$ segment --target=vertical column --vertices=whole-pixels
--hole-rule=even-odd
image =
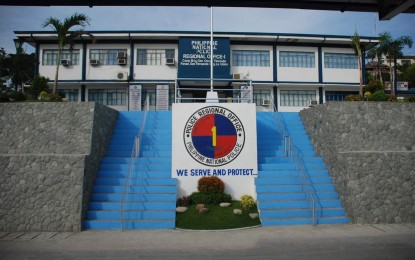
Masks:
[[[86,71],[87,55],[87,45],[84,41],[83,45],[82,56],[82,75],[81,77],[83,82],[84,81],[86,80]]]
[[[129,81],[133,81],[134,79],[134,44],[131,40],[130,45],[130,69],[129,74],[130,74],[128,79]]]
[[[318,77],[319,83],[323,83],[323,66],[322,57],[323,59],[322,51],[322,47],[318,47]]]
[[[276,42],[273,46],[273,65],[272,63],[273,69],[273,80],[276,84],[278,82],[277,65],[278,64],[277,61],[277,47]]]
[[[276,111],[278,111],[278,86],[274,86],[273,89],[273,94],[274,98],[273,100]]]
[[[324,91],[323,93],[323,87],[319,87],[318,91],[319,89],[319,104],[323,104],[323,95]]]
[[[366,83],[366,74],[365,61],[365,57],[366,53],[364,47],[362,50],[362,75],[363,85],[367,84]]]
[[[86,87],[85,85],[81,85],[81,102],[85,102],[86,100],[85,101],[86,95]]]
[[[38,43],[36,43],[35,58],[35,62],[36,60],[34,71],[35,69],[35,75],[38,75],[39,74],[40,58],[40,44]]]

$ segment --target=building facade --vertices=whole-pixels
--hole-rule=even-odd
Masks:
[[[93,44],[87,35],[77,40],[71,50],[68,45],[63,52],[60,61],[56,60],[57,56],[56,34],[52,32],[30,32],[20,31],[15,33],[17,37],[35,47],[38,65],[37,70],[40,75],[54,79],[57,62],[60,66],[58,92],[65,94],[67,101],[84,102],[97,102],[121,110],[132,110],[143,109],[147,99],[151,110],[170,109],[173,102],[205,102],[206,92],[211,90],[210,75],[210,32],[114,31],[91,31],[96,40]],[[259,33],[237,33],[215,32],[213,42],[213,90],[217,91],[220,102],[255,102],[259,111],[269,111],[296,112],[310,105],[335,100],[344,100],[345,96],[358,92],[359,84],[358,59],[352,48],[350,36]],[[377,38],[361,37],[362,50],[366,51],[378,43]],[[363,56],[362,64],[366,64]]]

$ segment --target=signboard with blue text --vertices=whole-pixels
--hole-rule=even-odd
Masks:
[[[178,78],[210,78],[210,38],[206,37],[181,37],[179,40],[178,72]],[[229,38],[213,38],[213,62],[214,66],[213,77],[217,79],[227,79],[231,78],[230,71],[230,42]]]
[[[178,179],[178,197],[189,195],[197,190],[197,182],[201,177],[218,176],[225,184],[225,192],[231,194],[233,198],[238,199],[245,193],[256,198],[256,194],[254,181],[258,173],[257,163],[256,108],[254,103],[229,103],[205,104],[201,103],[187,104],[174,103],[172,119],[173,124],[172,133],[172,177]]]

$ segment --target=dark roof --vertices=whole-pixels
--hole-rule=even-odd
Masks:
[[[380,0],[195,0],[177,0],[173,1],[169,0],[136,1],[128,0],[39,0],[0,0],[0,5],[29,6],[118,6],[207,6],[230,7],[254,7],[277,8],[305,9],[338,11],[343,12],[347,11],[378,12],[380,20],[387,20],[392,18],[398,14],[404,12],[411,13],[415,13],[414,0],[396,0],[392,1]]]

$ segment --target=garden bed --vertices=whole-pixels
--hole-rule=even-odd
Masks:
[[[261,225],[259,218],[253,219],[248,215],[251,213],[258,213],[257,207],[255,206],[247,210],[242,210],[242,215],[235,215],[233,212],[234,209],[242,209],[241,203],[238,201],[232,201],[231,206],[227,207],[222,207],[218,205],[206,205],[204,206],[210,210],[208,212],[201,214],[196,208],[195,204],[190,205],[185,212],[176,214],[176,227],[181,229],[204,230],[219,230],[241,228]]]

